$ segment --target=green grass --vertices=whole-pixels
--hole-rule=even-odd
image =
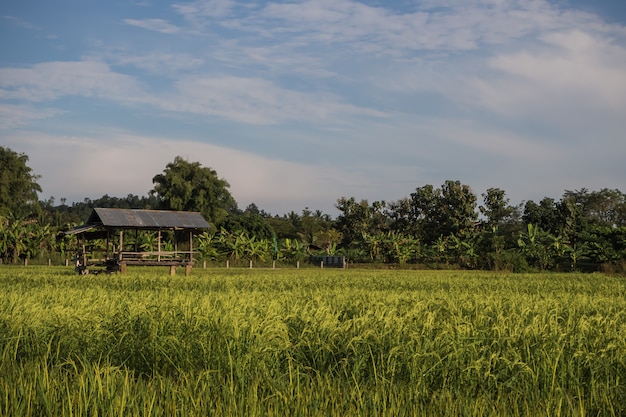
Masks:
[[[622,277],[576,274],[518,275],[455,271],[393,271],[312,269],[300,270],[194,269],[192,276],[167,276],[167,269],[130,269],[127,275],[78,276],[69,268],[43,267],[0,267],[0,416],[315,416],[319,415],[420,416],[487,416],[491,415],[550,416],[626,416],[626,280]]]

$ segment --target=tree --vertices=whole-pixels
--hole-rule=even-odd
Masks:
[[[426,244],[432,244],[441,237],[447,237],[453,234],[458,237],[463,238],[470,233],[477,216],[476,209],[476,197],[472,192],[469,186],[463,185],[458,181],[447,180],[439,189],[434,189],[432,185],[428,185],[418,188],[410,195],[411,221],[418,231],[420,240]]]
[[[554,234],[559,234],[561,228],[561,215],[555,202],[554,199],[545,196],[538,205],[531,200],[527,201],[524,207],[524,212],[522,219],[525,224],[532,224],[544,231]]]
[[[259,208],[252,202],[242,213],[238,210],[231,212],[221,225],[223,228],[232,233],[243,232],[251,236],[256,236],[257,239],[263,239],[272,240],[275,234],[264,212],[258,209]]]
[[[40,186],[36,181],[41,177],[32,173],[32,169],[27,164],[28,160],[28,156],[22,153],[19,154],[8,148],[0,147],[0,215],[12,215],[20,218],[28,216],[39,211],[39,205],[37,193],[42,191]]]
[[[521,232],[518,240],[518,244],[523,254],[526,258],[529,264],[544,270],[550,265],[551,257],[549,250],[550,246],[554,246],[554,242],[555,238],[547,232],[541,229],[541,227],[528,223],[526,232]]]
[[[336,208],[342,213],[337,217],[336,224],[336,228],[343,236],[343,244],[346,248],[356,243],[361,242],[363,234],[376,235],[387,231],[388,218],[385,212],[386,203],[383,201],[376,201],[370,206],[367,200],[356,201],[354,197],[349,198],[342,197],[337,200]]]
[[[581,209],[581,214],[590,221],[597,224],[611,226],[622,226],[626,225],[626,195],[618,190],[603,189],[599,191],[590,192],[584,188],[578,191],[565,191],[562,200],[572,201],[575,205]]]
[[[486,192],[482,194],[484,205],[479,207],[480,212],[485,216],[489,225],[493,228],[497,229],[500,223],[501,223],[512,214],[513,208],[508,205],[509,201],[504,190],[497,188],[489,188]]]
[[[172,210],[189,211],[197,211],[203,214],[206,219],[216,225],[220,225],[226,218],[228,213],[236,210],[236,202],[228,190],[230,186],[226,180],[219,178],[215,170],[207,167],[202,167],[199,162],[190,162],[177,155],[173,162],[168,163],[162,174],[157,175],[153,178],[154,188],[149,193],[156,197],[161,208]]]

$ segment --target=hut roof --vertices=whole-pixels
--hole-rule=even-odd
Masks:
[[[157,229],[201,229],[210,228],[209,224],[200,213],[196,212],[156,210],[126,209],[104,208],[94,208],[86,224],[73,229],[69,234],[81,233],[98,226],[118,228]]]

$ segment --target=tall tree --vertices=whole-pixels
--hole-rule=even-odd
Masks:
[[[377,235],[385,232],[387,228],[387,217],[385,211],[386,203],[383,201],[376,201],[370,206],[367,200],[356,201],[354,197],[349,198],[341,197],[337,202],[335,206],[341,213],[336,220],[336,229],[343,235],[343,245],[347,247],[361,241],[364,234]]]
[[[525,224],[532,224],[542,230],[555,235],[559,235],[562,227],[561,215],[553,198],[545,197],[537,204],[531,200],[527,201],[524,207],[524,212],[522,219]]]
[[[590,192],[583,187],[581,190],[572,191],[566,190],[562,199],[571,201],[581,209],[581,215],[585,217],[591,222],[597,224],[611,226],[622,226],[626,225],[626,195],[616,189],[612,190],[606,188],[599,191],[594,191]]]
[[[38,197],[37,193],[42,191],[40,186],[37,182],[40,176],[33,174],[32,170],[27,164],[28,160],[28,156],[22,153],[17,153],[8,148],[0,147],[0,214],[8,215],[11,214],[19,218],[28,216],[39,211]]]
[[[482,194],[484,204],[479,207],[480,212],[486,217],[488,223],[492,228],[496,228],[513,213],[514,208],[509,205],[509,200],[506,196],[505,191],[499,188],[489,188],[486,192]]]
[[[154,188],[150,191],[151,195],[156,196],[161,208],[173,210],[190,211],[197,211],[203,214],[207,220],[217,226],[221,225],[229,213],[237,209],[236,202],[228,190],[230,184],[224,179],[220,179],[215,170],[207,167],[202,167],[199,162],[190,162],[177,155],[173,162],[168,163],[162,174],[158,174],[153,178]]]
[[[469,186],[462,184],[458,181],[447,180],[439,189],[434,189],[432,185],[426,185],[417,189],[410,197],[411,213],[411,220],[416,226],[421,241],[427,244],[431,244],[441,237],[447,237],[453,235],[463,237],[470,232],[477,218],[476,205],[477,199],[471,190]]]

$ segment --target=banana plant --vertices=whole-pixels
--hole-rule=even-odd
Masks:
[[[548,247],[554,239],[549,233],[545,232],[539,227],[529,223],[526,232],[520,232],[518,240],[518,245],[529,263],[543,270],[547,268],[550,264],[551,258]]]
[[[198,250],[203,258],[214,260],[218,260],[222,257],[218,247],[219,243],[219,238],[215,234],[204,232],[198,236]]]
[[[300,241],[296,239],[285,238],[282,243],[279,251],[283,259],[291,262],[302,261],[306,258],[306,248],[302,245]]]

